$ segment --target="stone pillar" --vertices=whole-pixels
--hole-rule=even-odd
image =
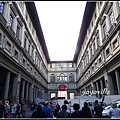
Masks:
[[[27,81],[26,92],[26,99],[28,102],[28,96],[29,98],[28,94],[29,90],[28,92],[29,88],[29,83]]]
[[[36,98],[38,98],[38,88],[36,86]]]
[[[101,78],[100,81],[101,90],[104,89],[103,82],[103,80]]]
[[[96,81],[97,93],[99,90],[99,85],[98,81]],[[98,98],[100,98],[100,94],[98,92],[97,94]]]
[[[17,25],[17,19],[16,16],[13,20],[12,29],[16,35]]]
[[[120,78],[119,71],[117,70],[115,70],[116,81],[117,83],[118,93],[120,96]]]
[[[17,88],[16,99],[19,100],[20,88],[21,80],[21,76],[22,75],[18,74],[17,79]]]
[[[30,88],[29,97],[29,101],[32,102],[33,102],[33,86],[34,88],[33,84],[30,84]]]
[[[9,89],[10,79],[10,71],[8,71],[6,78],[5,86],[4,93],[4,100],[7,100],[8,98]]]
[[[10,7],[9,3],[5,3],[3,14],[3,15],[7,22],[9,21],[10,11]]]
[[[110,95],[114,95],[114,91],[113,87],[112,78],[110,75],[109,73],[108,75],[107,71],[105,74],[104,72],[104,76],[106,87],[108,90],[109,92],[110,90]]]
[[[21,100],[22,102],[24,98],[25,88],[25,80],[23,80],[22,89]]]
[[[12,100],[15,101],[16,99],[17,86],[17,81],[18,77],[17,74],[14,78],[13,82],[12,93]]]

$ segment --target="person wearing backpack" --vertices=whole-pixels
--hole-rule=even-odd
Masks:
[[[67,108],[67,106],[66,105],[62,105],[62,110],[61,111],[57,113],[57,118],[70,118],[70,116],[68,112],[66,112]]]
[[[71,118],[86,118],[86,117],[85,113],[81,110],[78,109],[80,109],[80,105],[78,103],[74,103],[73,108],[75,110],[72,114],[71,112]]]

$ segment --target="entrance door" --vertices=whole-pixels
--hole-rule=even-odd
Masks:
[[[65,97],[66,100],[67,98],[67,89],[66,85],[59,85],[58,90],[58,97]]]

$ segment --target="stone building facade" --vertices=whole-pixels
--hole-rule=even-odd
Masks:
[[[37,97],[47,100],[50,99],[51,93],[58,95],[58,89],[60,85],[65,85],[67,89],[67,98],[70,98],[70,94],[74,92],[74,95],[81,95],[85,91],[101,91],[106,88],[109,92],[109,94],[120,94],[120,1],[112,2],[103,1],[99,2],[87,2],[85,10],[78,40],[74,57],[73,61],[50,61],[50,60],[40,22],[38,17],[36,8],[34,2],[30,2],[14,1],[15,2],[7,1],[2,1],[0,4],[0,100],[4,100],[8,99],[12,101],[18,99],[22,102],[25,98],[29,102],[31,102]],[[104,94],[99,94],[95,94],[99,99]]]

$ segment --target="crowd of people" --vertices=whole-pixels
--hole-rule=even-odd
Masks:
[[[82,108],[78,103],[74,103],[72,107],[73,107],[74,111],[72,112],[71,113],[71,108],[70,104],[66,99],[63,104],[61,108],[59,104],[54,102],[54,103],[47,101],[43,103],[32,104],[30,105],[31,111],[33,111],[30,117],[33,118],[102,118],[102,113],[103,109],[102,105],[98,104],[98,100],[95,100],[94,108],[92,109],[90,109],[87,102],[84,102],[84,106]],[[22,118],[26,118],[26,113],[28,106],[26,102],[24,100],[20,105],[19,100],[16,100],[16,101],[9,104],[9,101],[5,101],[5,104],[2,103],[2,101],[0,101],[0,118],[20,118],[20,115],[22,115]],[[109,117],[112,118],[120,118],[120,110],[115,103],[113,103],[109,113]]]
[[[101,105],[99,105],[97,99],[95,102],[94,110],[92,110],[88,107],[88,103],[86,102],[84,102],[84,108],[83,106],[81,110],[80,107],[81,106],[77,103],[74,103],[73,107],[74,111],[75,112],[71,112],[71,108],[68,101],[66,100],[65,99],[64,103],[60,109],[60,105],[57,103],[54,107],[53,103],[50,102],[50,104],[47,100],[44,104],[38,104],[37,106],[37,110],[33,112],[32,116],[30,117],[33,118],[54,118],[52,117],[59,118],[93,118],[93,117],[97,118],[101,118],[102,116],[102,111],[103,109]],[[42,113],[44,112],[45,114]]]
[[[2,101],[0,101],[0,118],[20,118],[20,115],[22,115],[22,119],[23,118],[27,117],[25,116],[27,109],[27,105],[25,101],[23,101],[20,105],[19,100],[14,101],[16,102],[11,102],[9,105],[9,100],[6,100],[4,105]]]

